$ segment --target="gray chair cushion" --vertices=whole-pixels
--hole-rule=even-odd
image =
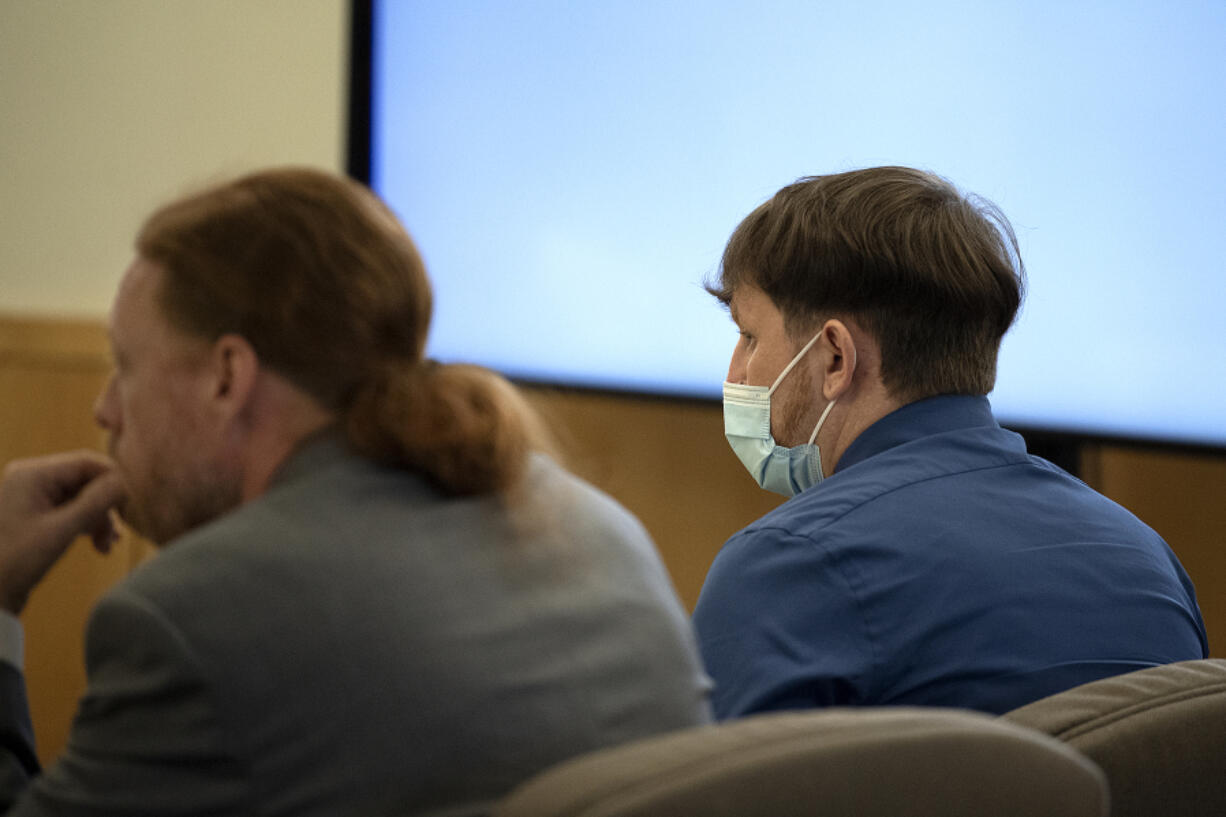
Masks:
[[[1105,815],[1107,795],[1101,773],[1082,756],[1049,737],[982,715],[956,710],[885,708],[854,710],[840,709],[761,715],[661,736],[589,754],[547,770],[512,792],[494,811],[495,817],[645,817],[703,815],[793,817],[798,815],[921,817],[995,817]]]
[[[1147,669],[1086,684],[1027,705],[1004,715],[1004,719],[1058,737],[1096,762],[1107,775],[1115,817],[1182,817],[1226,815],[1226,659],[1203,659]]]

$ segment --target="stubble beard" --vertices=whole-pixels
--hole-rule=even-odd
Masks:
[[[178,474],[169,473],[169,469],[156,468],[141,491],[132,490],[119,509],[120,516],[130,528],[159,547],[164,547],[186,533],[228,513],[241,503],[240,481],[220,468],[199,467],[194,469],[184,469]]]
[[[779,445],[790,447],[807,443],[817,421],[815,409],[820,401],[820,395],[815,392],[812,376],[807,368],[798,364],[779,386],[776,395],[785,393],[785,399],[779,402],[779,426],[780,436],[775,440]],[[772,397],[772,411],[776,407]]]

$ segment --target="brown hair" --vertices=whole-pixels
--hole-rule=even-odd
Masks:
[[[423,263],[409,235],[389,209],[367,188],[349,179],[306,168],[282,168],[255,173],[170,203],[148,218],[135,242],[138,254],[164,268],[161,304],[168,318],[181,329],[211,341],[229,332],[243,336],[263,362],[336,414],[349,442],[367,457],[418,470],[448,494],[465,495],[503,491],[517,483],[530,449],[545,442],[541,425],[512,386],[494,373],[472,366],[439,365],[422,359],[433,303]]]
[[[813,330],[822,319],[844,315],[854,318],[877,340],[882,354],[881,377],[888,392],[907,401],[944,393],[986,394],[993,388],[1000,340],[1014,320],[1024,289],[1024,271],[1013,230],[1000,210],[984,199],[962,195],[951,183],[935,175],[904,167],[881,167],[802,179],[778,192],[741,222],[726,245],[718,280],[707,289],[726,304],[739,285],[760,287],[782,312],[787,330],[794,338]]]

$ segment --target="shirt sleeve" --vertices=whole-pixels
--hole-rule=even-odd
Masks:
[[[24,677],[17,666],[6,660],[0,662],[0,811],[6,811],[27,787],[40,769],[35,751],[34,736],[27,702]],[[16,629],[20,637],[20,625]]]
[[[761,711],[858,704],[866,699],[873,661],[873,646],[853,578],[819,543],[772,528],[757,528],[735,535],[718,554],[708,574],[693,616],[703,661],[715,684],[712,702],[716,717],[725,719]]]
[[[8,611],[0,610],[0,660],[9,664],[19,671],[24,670],[24,641],[23,628],[18,618]]]
[[[246,766],[218,713],[218,692],[208,670],[181,631],[156,606],[135,592],[112,591],[92,612],[86,638],[88,686],[76,714],[66,748],[58,761],[33,781],[5,817],[84,817],[102,814],[145,815],[235,815],[251,813]]]

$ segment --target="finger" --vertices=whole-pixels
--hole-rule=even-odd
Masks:
[[[114,469],[114,462],[97,452],[86,450],[50,455],[31,462],[31,466],[44,485],[57,487],[64,498],[70,497],[92,480]]]
[[[119,533],[114,524],[110,514],[108,512],[103,523],[92,531],[90,536],[94,549],[99,553],[104,555],[108,554],[119,537]]]
[[[122,525],[117,508],[112,508],[104,516],[100,524],[89,533],[93,547],[96,551],[104,555],[110,553],[114,546],[120,539],[122,535]]]
[[[109,470],[87,482],[75,497],[59,506],[48,518],[48,524],[61,535],[70,539],[80,533],[91,533],[97,546],[100,540],[97,533],[101,533],[108,549],[114,531],[110,518],[110,510],[120,502],[125,493],[124,483],[117,472]]]

